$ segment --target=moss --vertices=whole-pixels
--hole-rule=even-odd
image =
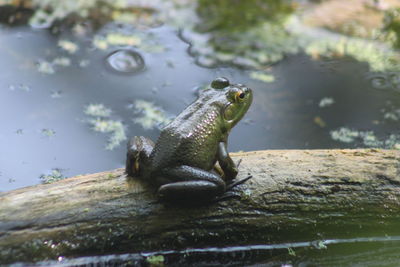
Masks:
[[[160,266],[164,266],[164,262],[165,260],[163,255],[153,255],[146,258],[146,262],[152,267]]]
[[[112,173],[108,173],[107,176],[107,178],[111,179],[116,177],[116,174]]]
[[[295,257],[296,255],[296,253],[293,248],[289,247],[287,248],[288,250],[288,254],[291,256]]]

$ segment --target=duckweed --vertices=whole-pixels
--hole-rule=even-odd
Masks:
[[[110,134],[109,135],[106,147],[107,150],[112,150],[118,146],[124,141],[128,139],[125,132],[125,128],[121,121],[113,120],[109,118],[111,115],[112,111],[108,108],[101,104],[91,104],[85,107],[84,113],[92,117],[86,121],[91,125],[92,130],[98,132]]]
[[[63,175],[62,170],[63,169],[55,168],[54,169],[53,168],[49,174],[43,174],[39,177],[45,185],[46,184],[47,184],[55,182],[67,178]]]
[[[146,130],[155,128],[156,127],[160,129],[164,126],[168,124],[172,120],[172,116],[168,116],[165,111],[161,108],[155,105],[154,103],[143,100],[136,100],[134,103],[134,108],[135,118],[132,120],[136,123],[141,125]]]
[[[90,116],[99,117],[109,117],[111,114],[111,109],[107,108],[102,104],[91,104],[87,106],[86,105],[84,112],[86,114]]]
[[[321,99],[319,103],[319,107],[322,108],[330,106],[334,104],[335,102],[333,98],[331,97],[325,97]]]
[[[332,139],[341,142],[347,143],[351,143],[357,141],[361,141],[364,146],[371,147],[378,147],[390,149],[400,149],[400,135],[396,134],[391,134],[388,138],[384,139],[380,139],[376,137],[375,133],[372,131],[359,131],[350,129],[345,127],[342,127],[338,129],[331,131],[330,134]]]
[[[66,51],[70,54],[73,54],[78,51],[79,48],[77,44],[73,42],[66,40],[59,40],[58,42],[58,46],[65,51]]]
[[[271,83],[275,81],[275,77],[272,75],[267,73],[255,71],[251,72],[250,73],[250,77],[253,79],[262,81],[266,83]]]

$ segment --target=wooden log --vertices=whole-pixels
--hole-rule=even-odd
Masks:
[[[357,149],[353,150],[282,150],[260,151],[232,154],[234,160],[242,159],[239,178],[252,174],[254,178],[235,189],[241,197],[209,205],[197,207],[169,205],[156,202],[153,188],[136,179],[127,179],[122,169],[74,177],[53,183],[28,187],[0,194],[0,264],[21,261],[33,261],[90,255],[101,255],[115,253],[129,253],[198,247],[265,244],[329,238],[337,238],[378,234],[400,234],[398,227],[392,227],[399,220],[400,202],[400,150]]]

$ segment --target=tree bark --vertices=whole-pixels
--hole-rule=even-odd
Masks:
[[[56,259],[60,256],[69,257],[148,251],[155,251],[193,247],[248,245],[356,236],[374,233],[400,234],[400,227],[394,227],[399,218],[400,204],[400,151],[369,149],[351,150],[282,150],[260,151],[231,154],[235,161],[242,159],[238,178],[243,178],[250,174],[254,177],[234,190],[241,197],[203,206],[181,206],[156,203],[155,189],[137,179],[127,178],[122,169],[74,177],[53,183],[28,187],[0,194],[0,263]]]

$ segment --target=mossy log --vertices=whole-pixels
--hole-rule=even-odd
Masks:
[[[400,227],[391,227],[398,223],[400,208],[400,151],[390,150],[358,149],[354,150],[282,150],[260,151],[232,154],[234,160],[241,160],[239,179],[251,174],[253,178],[235,189],[240,197],[200,207],[168,205],[156,202],[153,188],[136,179],[127,179],[122,169],[70,178],[58,182],[28,187],[0,194],[0,263],[56,259],[60,256],[69,257],[177,249],[195,247],[267,244],[317,239],[362,236],[366,233],[400,234]]]

